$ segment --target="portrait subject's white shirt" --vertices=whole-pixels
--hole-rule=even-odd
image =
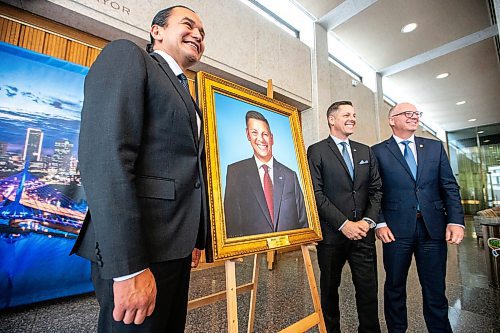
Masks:
[[[265,163],[261,161],[254,155],[254,159],[255,159],[258,170],[262,188],[264,189],[264,175],[265,173],[264,168],[261,167],[265,164],[268,166],[268,172],[271,180],[274,186],[273,172],[274,168],[273,167],[274,157],[270,157],[272,158],[266,163]]]

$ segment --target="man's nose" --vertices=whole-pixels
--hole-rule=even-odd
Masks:
[[[202,40],[203,42],[203,36],[200,31],[200,29],[196,28],[195,27],[192,31],[192,35],[196,40],[201,42]]]

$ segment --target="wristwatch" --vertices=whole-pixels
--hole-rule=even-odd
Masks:
[[[376,227],[376,223],[373,220],[369,219],[365,218],[367,219],[362,219],[367,222],[371,230],[372,229]]]

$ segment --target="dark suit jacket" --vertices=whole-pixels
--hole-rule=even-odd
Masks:
[[[273,185],[274,219],[272,224],[270,215],[265,198],[256,163],[254,157],[228,165],[226,181],[226,187],[224,199],[224,207],[226,230],[227,237],[245,236],[294,229],[307,228],[308,224],[303,195],[295,172],[274,159],[273,166]]]
[[[379,222],[385,222],[396,237],[412,237],[415,230],[417,201],[428,232],[433,239],[444,239],[447,223],[464,224],[463,211],[459,191],[459,187],[452,172],[444,147],[439,141],[417,137],[415,139],[417,154],[417,181],[413,179],[411,172],[395,139],[392,137],[372,147],[378,161],[380,173],[383,181],[383,188],[382,211]]]
[[[381,180],[378,172],[376,160],[370,148],[363,144],[350,140],[350,144],[354,167],[354,181],[350,177],[347,166],[340,151],[331,136],[309,147],[307,154],[323,236],[323,243],[330,245],[346,237],[338,230],[346,220],[357,221],[365,217],[377,221],[381,197]],[[367,239],[371,241],[375,240],[373,231],[368,233]]]
[[[100,277],[105,278],[123,276],[148,267],[150,263],[187,257],[196,245],[203,248],[206,234],[205,191],[202,173],[203,145],[203,135],[198,139],[196,120],[197,106],[160,55],[148,54],[130,41],[118,40],[107,45],[94,63],[86,78],[80,137],[79,166],[90,212],[87,216],[79,236],[72,252],[96,262],[100,268]]]

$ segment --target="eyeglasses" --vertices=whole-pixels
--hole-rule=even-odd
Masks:
[[[422,117],[423,113],[424,112],[416,111],[404,111],[397,114],[391,116],[394,117],[404,114],[407,117],[405,118]]]

